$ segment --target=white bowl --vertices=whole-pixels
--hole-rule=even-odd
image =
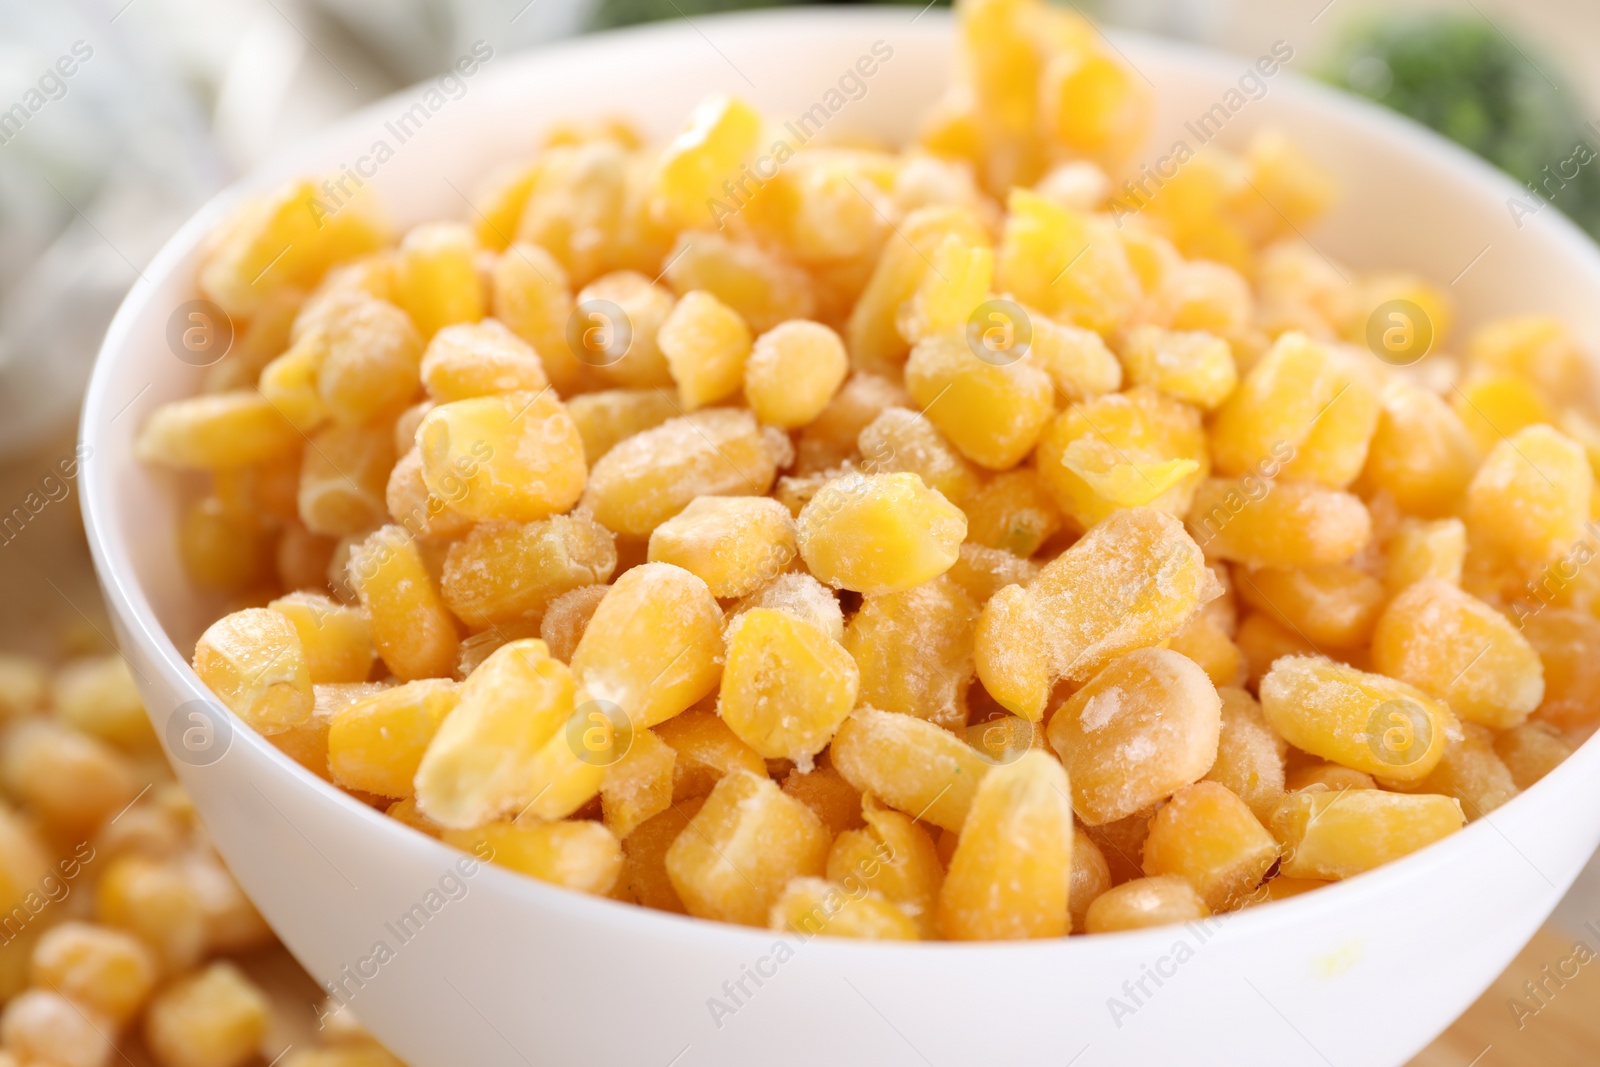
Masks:
[[[166,246],[128,297],[107,336],[83,412],[83,507],[105,594],[152,717],[222,854],[278,934],[317,979],[342,982],[359,1017],[414,1067],[516,1064],[1067,1064],[1399,1064],[1433,1038],[1490,983],[1544,920],[1600,839],[1600,742],[1590,742],[1538,787],[1444,842],[1374,873],[1295,899],[1196,926],[1038,943],[884,945],[795,938],[681,918],[556,889],[493,867],[475,870],[451,900],[437,891],[463,857],[323,784],[236,721],[204,759],[182,749],[190,711],[208,696],[185,660],[194,638],[217,609],[186,588],[172,546],[175,481],[132,460],[131,435],[158,404],[193,392],[197,373],[170,353],[164,336],[170,312],[190,297],[199,243],[242,192],[294,174],[351,166],[417,96],[416,90],[378,104],[210,204]],[[624,112],[665,135],[705,93],[735,90],[783,119],[805,112],[878,40],[894,53],[832,122],[900,136],[949,79],[952,25],[944,15],[889,8],[773,12],[685,21],[581,39],[521,57],[496,57],[376,174],[376,186],[401,222],[469,213],[459,194],[493,163],[521,151],[550,120],[579,113]],[[1343,203],[1311,236],[1329,256],[1357,265],[1410,267],[1454,287],[1465,320],[1536,309],[1564,317],[1592,344],[1600,339],[1600,254],[1572,225],[1546,211],[1517,228],[1506,202],[1521,190],[1479,161],[1409,122],[1281,72],[1225,128],[1230,143],[1266,122],[1284,126],[1340,179]],[[1165,109],[1151,161],[1238,80],[1251,61],[1120,34],[1115,41],[1157,88]],[[397,921],[421,905],[412,933]]]

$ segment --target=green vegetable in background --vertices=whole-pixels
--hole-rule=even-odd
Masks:
[[[1326,67],[1325,78],[1417,120],[1491,161],[1521,182],[1537,185],[1542,198],[1565,212],[1592,235],[1600,235],[1600,128],[1586,123],[1579,96],[1549,59],[1521,42],[1514,43],[1480,18],[1444,13],[1406,13],[1357,24]]]
[[[592,24],[593,29],[610,28],[644,22],[719,12],[751,9],[813,2],[817,0],[600,0]],[[921,7],[928,0],[873,0],[871,2],[914,3]],[[948,6],[950,0],[936,0],[939,5]],[[850,2],[850,0],[835,0],[835,2]]]

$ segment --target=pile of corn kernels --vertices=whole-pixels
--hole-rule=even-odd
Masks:
[[[1336,193],[1311,156],[1269,131],[1235,154],[1209,144],[1154,187],[1122,185],[1151,115],[1147,86],[1076,16],[1034,0],[960,0],[961,79],[906,149],[838,137],[789,148],[770,178],[746,167],[782,134],[738,99],[707,100],[670,144],[650,148],[620,120],[574,122],[485,183],[465,216],[392,234],[367,192],[327,203],[334,182],[298,181],[241,209],[205,250],[198,289],[236,324],[234,349],[206,371],[202,394],[158,409],[138,440],[147,462],[208,475],[182,515],[178,549],[196,584],[231,595],[236,608],[198,639],[194,668],[223,704],[312,771],[410,826],[540,880],[653,908],[749,925],[868,938],[1008,939],[1136,928],[1254,906],[1361,873],[1435,842],[1529,787],[1573,750],[1600,718],[1600,571],[1589,523],[1600,456],[1583,351],[1561,323],[1537,316],[1488,322],[1453,347],[1448,294],[1423,278],[1336,265],[1303,238]]]

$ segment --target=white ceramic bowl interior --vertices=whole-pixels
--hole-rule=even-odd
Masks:
[[[419,88],[378,104],[211,203],[166,246],[128,297],[107,336],[83,413],[83,511],[107,598],[156,727],[179,750],[176,766],[227,861],[278,934],[317,979],[338,984],[356,1013],[413,1067],[536,1064],[1027,1064],[1399,1064],[1437,1034],[1488,985],[1548,914],[1600,839],[1600,743],[1591,742],[1536,788],[1441,844],[1384,869],[1318,892],[1197,926],[1042,943],[881,945],[795,938],[670,916],[556,889],[491,867],[454,877],[460,855],[331,789],[236,722],[222,757],[206,764],[180,750],[189,703],[208,698],[186,661],[194,638],[217,610],[185,586],[172,545],[176,480],[133,461],[130,439],[155,406],[194,391],[198,374],[170,352],[164,336],[171,311],[191,296],[199,242],[241,193],[293,175],[351,166],[380,139],[398,148],[372,180],[399,222],[470,215],[462,196],[492,164],[520,153],[552,119],[619,112],[666,136],[704,94],[736,91],[782,120],[811,109],[880,40],[894,52],[831,122],[901,139],[950,79],[952,32],[947,16],[910,8],[772,12],[685,21],[581,39],[529,55],[494,57],[403,146],[388,126],[422,96]],[[1450,286],[1466,325],[1495,314],[1538,310],[1563,317],[1600,349],[1600,254],[1553,211],[1516,224],[1506,202],[1521,190],[1480,162],[1410,123],[1280,72],[1228,121],[1221,140],[1236,145],[1253,129],[1276,123],[1339,177],[1342,204],[1309,236],[1329,257],[1362,267],[1409,267]],[[1143,157],[1156,161],[1194,118],[1224,99],[1253,61],[1120,34],[1116,42],[1159,92],[1162,128]]]

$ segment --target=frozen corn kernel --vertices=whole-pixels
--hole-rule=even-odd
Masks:
[[[739,315],[755,333],[763,333],[786,321],[811,317],[815,309],[815,296],[809,275],[771,249],[749,242],[735,241],[717,232],[695,231],[681,234],[675,247],[663,258],[665,278],[678,295],[699,289],[709,292]]]
[[[581,500],[599,522],[619,534],[643,538],[699,496],[764,495],[772,486],[780,461],[787,458],[788,442],[769,440],[748,411],[730,409],[711,409],[674,419],[625,439],[594,464]]]
[[[862,794],[829,764],[819,762],[809,771],[802,771],[797,767],[784,776],[781,787],[785,793],[802,801],[817,815],[831,835],[861,828],[864,824],[862,816]]]
[[[1196,615],[1168,640],[1167,647],[1189,658],[1202,668],[1216,686],[1240,685],[1245,678],[1246,662],[1242,651],[1210,615],[1203,611]]]
[[[184,509],[177,530],[177,547],[186,576],[199,588],[224,592],[234,592],[257,585],[270,573],[271,532],[261,524],[259,516],[233,514],[217,497],[203,497]]]
[[[674,308],[673,294],[635,271],[619,271],[597,278],[577,294],[577,320],[583,329],[569,328],[569,346],[580,361],[594,368],[605,380],[631,388],[670,387],[674,384],[666,358],[658,344],[658,333]]]
[[[5,735],[0,754],[0,777],[8,794],[22,802],[49,828],[65,833],[89,831],[133,801],[140,790],[128,760],[102,741],[50,719],[32,719],[18,724]]]
[[[1075,211],[1018,187],[1009,194],[1001,244],[996,257],[996,290],[1012,293],[1018,301],[1051,317],[1106,334],[1122,324],[1131,314],[1140,295],[1139,282],[1109,218]]]
[[[931,269],[931,258],[947,237],[955,235],[968,247],[986,245],[990,239],[986,226],[975,213],[959,205],[937,204],[910,212],[898,229],[902,239],[887,241],[850,315],[846,333],[847,346],[857,367],[879,373],[902,363],[909,345],[897,327],[901,308],[913,297]]]
[[[409,315],[424,338],[431,338],[441,329],[452,324],[476,322],[484,316],[484,294],[474,261],[478,246],[472,230],[463,223],[425,223],[410,230],[401,242],[395,275],[395,301]]]
[[[387,488],[395,458],[391,436],[386,425],[350,426],[333,425],[316,432],[309,440],[303,457],[298,494],[298,515],[303,525],[311,532],[332,537],[361,535],[383,524],[388,519]]]
[[[906,589],[944,573],[954,562],[966,533],[966,517],[938,491],[930,488],[917,476],[907,473],[869,475],[852,472],[825,485],[801,511],[798,522],[798,548],[812,574],[837,587],[870,594]]]
[[[1115,660],[1092,678],[1052,715],[1047,732],[1047,740],[1066,766],[1072,786],[1073,809],[1084,823],[1093,826],[1123,818],[1167,797],[1204,776],[1216,760],[1220,727],[1220,700],[1212,683],[1194,662],[1163,648],[1141,649]]]
[[[1272,731],[1256,699],[1243,689],[1219,686],[1218,692],[1221,702],[1221,722],[1217,758],[1204,777],[1226,787],[1242,799],[1259,820],[1266,821],[1285,791],[1285,753],[1288,745]]]
[[[1035,563],[1020,558],[1004,550],[987,548],[968,542],[962,545],[957,561],[946,574],[955,582],[979,605],[985,604],[998,591],[1008,585],[1026,585],[1036,576],[1040,568]]]
[[[1521,724],[1544,697],[1543,667],[1535,649],[1507,618],[1475,597],[1442,580],[1428,579],[1409,586],[1392,600],[1379,621],[1372,640],[1373,665],[1378,671],[1410,683],[1449,705],[1451,711],[1465,720],[1501,729]]]
[[[757,337],[744,367],[744,395],[761,422],[786,430],[806,425],[821,413],[848,375],[849,365],[843,343],[835,332],[819,323],[798,319],[784,322]]]
[[[462,639],[459,649],[455,675],[458,680],[464,679],[497,649],[512,641],[540,637],[540,623],[532,619],[517,619],[504,624],[492,624],[489,628]]]
[[[134,933],[160,957],[164,973],[178,973],[197,963],[205,947],[207,931],[199,893],[178,863],[128,853],[113,860],[106,868],[95,888],[95,920]]]
[[[583,493],[587,475],[582,439],[571,417],[550,391],[515,393],[457,401],[434,408],[423,420],[417,432],[425,482],[430,492],[459,512],[479,520],[499,519],[528,522],[570,509]]]
[[[352,703],[332,716],[328,740],[329,765],[334,783],[343,787],[397,800],[414,795],[413,781],[423,755],[445,717],[454,709],[461,696],[456,682],[429,678],[390,688]]]
[[[1280,856],[1277,842],[1242,799],[1219,783],[1203,780],[1178,791],[1153,817],[1143,851],[1143,868],[1149,876],[1176,875],[1187,879],[1213,912],[1234,910],[1242,905]]]
[[[673,802],[706,795],[723,776],[738,769],[762,776],[767,773],[767,765],[761,756],[734,733],[724,720],[709,711],[691,710],[659,724],[652,731],[676,753],[673,775]]]
[[[361,424],[389,415],[413,401],[419,384],[419,367],[422,356],[422,339],[403,311],[386,302],[362,296],[341,305],[328,319],[317,355],[316,389],[324,409],[341,424]],[[300,344],[318,344],[315,335],[308,334]]]
[[[613,389],[573,396],[567,403],[568,413],[578,427],[587,463],[592,467],[617,444],[634,435],[654,428],[683,413],[683,409],[670,391],[662,389]]]
[[[974,642],[977,676],[1002,707],[1031,720],[1040,720],[1052,684],[1058,679],[1084,680],[1122,653],[1162,641],[1179,630],[1199,607],[1222,592],[1219,583],[1204,563],[1199,550],[1176,519],[1153,508],[1118,509],[1048,565],[1026,586],[1004,587],[983,606]]]
[[[787,795],[772,781],[740,770],[722,777],[699,812],[666,851],[666,869],[672,884],[690,915],[756,926],[766,924],[772,907],[792,877],[823,874],[830,842],[827,830],[806,805]]]
[[[1384,545],[1385,557],[1384,581],[1391,595],[1399,592],[1414,582],[1430,579],[1440,580],[1452,585],[1460,586],[1467,549],[1467,534],[1465,526],[1458,518],[1448,518],[1429,521],[1409,518],[1403,520]]]
[[[625,572],[609,590],[594,613],[571,659],[573,675],[591,697],[616,705],[625,712],[634,730],[659,724],[686,709],[717,687],[723,660],[722,613],[704,582],[686,570],[666,563],[647,563]]]
[[[570,661],[595,611],[609,589],[608,585],[596,584],[572,589],[550,601],[540,622],[538,634],[555,658],[566,664]]]
[[[1536,564],[1548,562],[1563,554],[1580,535],[1590,514],[1590,501],[1594,478],[1581,445],[1548,426],[1541,425],[1525,428],[1495,444],[1467,486],[1464,516],[1471,536],[1521,562]]]
[[[1148,386],[1166,395],[1208,411],[1215,409],[1231,394],[1238,381],[1233,354],[1226,340],[1212,334],[1196,331],[1169,331],[1153,326],[1138,326],[1129,331],[1123,341],[1120,355],[1130,383],[1135,386]]]
[[[157,961],[150,949],[135,937],[113,928],[70,920],[46,931],[32,949],[29,969],[35,984],[47,986],[74,1002],[99,1014],[117,1027],[125,1023],[144,1005],[157,980]]]
[[[1429,794],[1406,794],[1372,790],[1295,792],[1286,796],[1276,809],[1270,827],[1283,849],[1282,873],[1288,877],[1337,880],[1356,875],[1411,853],[1460,829],[1465,821],[1459,801],[1451,797]]]
[[[1053,56],[1042,71],[1039,90],[1041,102],[1040,124],[1044,135],[1075,155],[1081,154],[1109,164],[1118,163],[1143,141],[1154,107],[1153,93],[1137,72],[1115,57],[1095,49],[1069,49]]]
[[[830,751],[834,766],[856,788],[911,816],[951,830],[960,830],[980,781],[992,766],[975,750],[950,732],[911,716],[881,711],[863,705],[841,724]]]
[[[565,397],[584,378],[586,369],[572,352],[566,334],[575,304],[566,270],[550,253],[538,245],[517,241],[498,257],[491,272],[491,306],[494,317],[533,348],[544,371],[555,388]]]
[[[348,568],[351,581],[370,620],[372,643],[390,672],[403,681],[451,675],[458,651],[459,637],[456,623],[444,602],[415,541],[405,529],[390,524],[374,532],[352,549]]]
[[[299,636],[312,684],[361,682],[368,678],[375,657],[369,621],[364,611],[316,593],[294,592],[271,602],[267,607],[289,619]]]
[[[1365,647],[1389,596],[1382,582],[1360,569],[1345,563],[1289,570],[1267,569],[1238,571],[1237,591],[1241,600],[1321,648],[1350,649]]]
[[[426,484],[420,447],[412,446],[395,464],[389,475],[385,491],[385,503],[389,518],[419,537],[441,541],[460,536],[471,528],[473,520],[453,508],[448,501],[432,493]]]
[[[296,453],[303,441],[300,431],[270,402],[254,389],[197,396],[170,402],[157,409],[142,427],[134,445],[135,457],[144,462],[172,467],[211,470],[268,462]]]
[[[71,727],[125,751],[145,751],[154,739],[150,724],[127,662],[119,654],[71,660],[56,674],[51,684],[51,701],[57,718]],[[7,691],[6,673],[8,665],[34,666],[31,662],[17,657],[0,657],[0,719],[31,710],[39,703],[30,681],[27,689]]]
[[[1509,772],[1516,788],[1525,790],[1544,777],[1574,751],[1574,747],[1555,727],[1543,722],[1533,721],[1494,734],[1493,748]]]
[[[673,518],[655,528],[649,539],[649,561],[675,564],[705,580],[713,595],[720,599],[747,596],[785,570],[797,555],[794,521],[786,508],[775,500],[759,497],[699,497]]]
[[[1478,461],[1478,448],[1459,416],[1439,396],[1416,385],[1398,380],[1389,383],[1381,394],[1379,420],[1370,443],[1363,481],[1390,493],[1404,512],[1426,518],[1439,518],[1452,513],[1472,477]]]
[[[619,880],[642,906],[680,914],[688,914],[667,874],[665,859],[668,849],[705,802],[704,795],[680,801],[642,824],[622,841],[624,864]]]
[[[820,471],[835,467],[857,455],[859,438],[863,430],[888,409],[908,405],[911,399],[902,386],[884,376],[857,371],[849,378],[817,417],[800,432],[797,445],[797,470],[802,473]]]
[[[549,383],[539,357],[530,345],[495,319],[487,319],[480,322],[461,323],[445,327],[435,334],[423,355],[420,367],[421,378],[430,398],[440,404],[481,396],[518,392],[537,392]]]
[[[334,539],[312,534],[296,521],[285,525],[275,549],[275,565],[281,587],[292,590],[324,590],[328,588],[328,573],[338,541]]]
[[[1555,412],[1532,382],[1520,375],[1480,368],[1469,371],[1465,380],[1453,389],[1452,406],[1473,439],[1480,453],[1487,453],[1503,440],[1537,424],[1554,424]]]
[[[1378,789],[1377,781],[1369,774],[1336,764],[1322,761],[1315,761],[1294,768],[1287,773],[1285,784],[1286,792],[1329,790],[1336,792],[1349,789]]]
[[[1031,751],[1009,764],[993,769],[978,786],[939,896],[938,926],[944,937],[957,940],[1005,940],[1064,936],[1070,929],[1069,897],[1073,836],[1072,807],[1068,795],[1068,773],[1047,753]]]
[[[1543,667],[1544,697],[1537,711],[1538,718],[1564,731],[1584,731],[1600,718],[1600,659],[1593,651],[1600,646],[1600,622],[1589,615],[1568,609],[1546,608],[1520,620],[1521,633],[1537,652]]]
[[[907,815],[881,806],[868,798],[860,811],[865,824],[861,829],[842,830],[835,839],[827,859],[827,877],[833,883],[847,887],[861,886],[881,896],[913,919],[922,938],[936,937],[937,902],[944,872],[934,844],[927,831]]]
[[[1503,318],[1489,322],[1472,334],[1467,345],[1467,357],[1473,364],[1523,376],[1533,381],[1551,398],[1587,395],[1591,379],[1583,346],[1564,323],[1547,316],[1527,315]]]
[[[768,925],[773,930],[810,936],[821,935],[871,940],[917,940],[920,932],[915,922],[896,906],[871,892],[855,892],[820,878],[801,876],[790,881],[772,907]]]
[[[1248,326],[1253,310],[1249,285],[1239,272],[1224,264],[1199,259],[1178,265],[1164,273],[1150,299],[1146,314],[1158,325],[1182,333],[1195,332],[1217,334],[1231,334]]]
[[[835,641],[843,642],[845,638],[843,613],[834,591],[806,573],[789,573],[779,575],[741,599],[728,610],[728,621],[753,608],[770,608],[816,626]]]
[[[1072,854],[1072,867],[1069,892],[1070,931],[1084,932],[1087,912],[1092,902],[1112,887],[1112,877],[1109,865],[1099,846],[1081,829],[1075,826],[1073,831]]]
[[[949,331],[926,337],[914,346],[905,369],[907,388],[924,413],[966,457],[986,469],[1007,470],[1021,461],[1033,448],[1054,412],[1052,380],[1040,364],[1028,358],[992,361],[978,357],[962,334]]]
[[[1187,511],[1196,488],[1209,472],[1206,446],[1198,410],[1145,388],[1137,388],[1127,393],[1111,394],[1070,407],[1049,424],[1039,442],[1036,459],[1041,480],[1066,515],[1085,530],[1120,508],[1147,505],[1180,515]]]
[[[955,449],[926,416],[903,407],[891,406],[878,415],[858,434],[858,445],[866,470],[871,473],[913,473],[958,506],[969,500],[980,488],[980,478],[976,469]]]
[[[788,758],[805,770],[855,705],[860,672],[850,654],[822,630],[781,611],[757,607],[740,615],[728,628],[726,653],[717,711],[738,737],[767,759]]]
[[[242,953],[263,947],[275,941],[271,930],[216,854],[206,850],[189,852],[179,857],[179,863],[197,892],[204,921],[208,953]]]
[[[648,729],[632,734],[631,744],[625,755],[605,768],[600,788],[604,823],[620,839],[626,840],[634,830],[672,805],[677,752]]]
[[[948,234],[939,244],[929,262],[930,271],[923,278],[914,294],[901,308],[896,320],[902,336],[913,344],[937,334],[960,334],[974,310],[984,301],[991,289],[993,277],[993,250],[986,245],[968,246],[956,234]]]
[[[13,1060],[15,1064],[47,1064],[51,1067],[106,1067],[114,1050],[106,1031],[106,1021],[87,1011],[56,990],[28,989],[11,999],[0,1014],[0,1042],[4,1043],[5,1055],[26,1058]],[[174,1067],[191,1067],[187,1062],[171,1061]]]
[[[1297,748],[1353,769],[1402,782],[1418,781],[1432,771],[1443,754],[1447,732],[1452,726],[1448,709],[1429,695],[1405,682],[1311,656],[1285,656],[1276,660],[1260,683],[1259,693],[1264,716],[1275,732]]]
[[[739,315],[708,291],[692,290],[683,294],[658,330],[657,345],[666,361],[684,413],[722,400],[738,392],[745,379],[746,360],[751,356],[752,338],[750,329]]]
[[[445,830],[444,840],[455,847],[488,857],[494,864],[546,882],[595,895],[608,895],[616,884],[622,868],[621,846],[614,834],[600,823],[589,821],[531,822],[492,822],[469,829]]]
[[[1109,889],[1090,904],[1084,921],[1087,933],[1107,933],[1140,929],[1203,919],[1211,914],[1204,901],[1187,880],[1172,874],[1134,879]]]
[[[300,725],[310,717],[313,699],[308,661],[296,629],[286,617],[264,608],[249,608],[225,617],[208,627],[197,641],[193,664],[197,675],[227,707],[264,735],[270,735]]]
[[[1428,777],[1415,784],[1415,791],[1452,797],[1460,802],[1468,821],[1474,821],[1499,807],[1520,792],[1515,779],[1495,748],[1495,732],[1476,723],[1463,722],[1460,736],[1450,738],[1440,763]]]
[[[482,523],[452,545],[446,554],[439,589],[450,610],[470,627],[485,627],[538,618],[555,598],[577,587],[608,582],[618,562],[614,539],[611,533],[580,511],[570,515],[557,515],[532,523]]]
[[[1061,528],[1061,514],[1044,489],[1036,471],[1030,468],[1004,472],[992,479],[963,506],[968,518],[968,541],[977,545],[1006,550],[1019,557],[1030,557]]]
[[[1348,562],[1368,544],[1372,536],[1372,519],[1361,499],[1352,494],[1305,482],[1278,482],[1252,477],[1240,479],[1209,479],[1198,487],[1186,518],[1195,539],[1210,557],[1257,566],[1283,568],[1303,568]]]
[[[181,979],[158,994],[149,1007],[144,1026],[145,1040],[154,1054],[169,1067],[238,1067],[256,1057],[269,1025],[270,1004],[265,994],[229,962],[216,962],[197,974]]]
[[[1029,354],[1049,376],[1063,400],[1070,404],[1085,401],[1118,390],[1124,384],[1121,364],[1098,333],[1084,328],[1059,323],[1042,315],[1030,316],[1032,336]]]
[[[843,642],[860,671],[860,703],[883,710],[913,715],[949,729],[957,729],[967,721],[966,689],[974,674],[973,645],[978,607],[962,588],[945,575],[901,591],[866,596],[845,631]]]
[[[708,205],[722,206],[723,182],[739,178],[740,167],[756,148],[764,120],[750,104],[731,96],[714,96],[702,101],[690,115],[687,125],[663,150],[651,179],[650,205],[652,214],[663,224],[678,228],[720,223],[715,214],[708,215]]]

